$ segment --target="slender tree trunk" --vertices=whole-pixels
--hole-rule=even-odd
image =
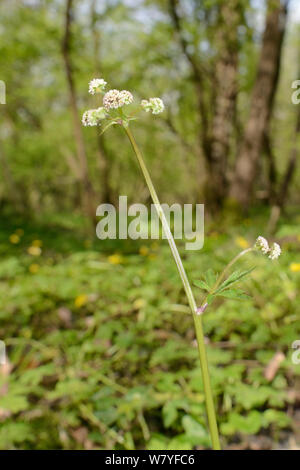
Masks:
[[[235,173],[231,189],[231,197],[237,201],[242,207],[247,208],[251,200],[260,156],[262,149],[264,138],[268,131],[268,127],[272,111],[274,99],[277,87],[280,68],[281,53],[286,24],[288,2],[283,3],[279,0],[268,0],[268,9],[265,30],[262,43],[261,53],[258,66],[258,70],[251,101],[249,118],[246,124],[243,140],[237,160]]]
[[[82,128],[78,110],[76,91],[73,75],[73,70],[70,56],[71,48],[71,29],[73,13],[72,11],[73,5],[73,0],[67,0],[66,6],[65,23],[65,30],[62,45],[62,49],[69,94],[69,99],[73,122],[73,130],[77,156],[81,174],[80,175],[81,188],[82,196],[81,194],[83,209],[86,215],[94,222],[96,221],[95,210],[94,194],[88,171],[88,162],[84,142]]]
[[[230,145],[233,128],[233,122],[235,117],[238,82],[238,27],[241,17],[240,0],[232,0],[228,2],[221,3],[219,14],[219,23],[217,33],[217,46],[219,54],[216,64],[215,73],[216,89],[215,103],[212,127],[211,146],[210,157],[208,160],[209,176],[207,192],[210,201],[218,208],[222,205],[227,192],[227,175],[228,157],[230,150]]]
[[[268,133],[264,135],[264,151],[267,158],[268,170],[268,199],[270,204],[274,204],[276,200],[276,193],[277,173],[275,159],[275,157],[272,148],[272,144],[270,138],[269,131]]]
[[[181,49],[189,64],[191,69],[192,77],[194,82],[196,95],[198,112],[200,117],[201,123],[199,127],[199,142],[204,156],[207,162],[210,158],[211,143],[210,140],[210,126],[207,100],[205,98],[206,85],[205,76],[205,71],[201,63],[198,59],[197,56],[190,52],[189,44],[182,29],[181,23],[181,19],[178,13],[178,8],[180,4],[179,0],[169,0],[169,9],[174,28],[179,38]]]
[[[197,55],[192,53],[183,30],[179,13],[180,2],[176,0],[169,0],[169,8],[174,27],[179,37],[181,48],[190,65],[196,92],[197,106],[200,120],[199,133],[199,140],[207,169],[205,189],[206,202],[213,212],[221,207],[227,192],[227,172],[228,156],[230,149],[231,138],[234,127],[237,93],[238,59],[238,25],[240,24],[242,8],[241,0],[234,0],[220,3],[218,25],[216,31],[216,47],[218,54],[214,70],[209,72],[203,65]],[[213,87],[207,85],[209,77],[209,83],[213,82]]]
[[[99,166],[102,178],[101,179],[101,200],[106,203],[110,203],[113,202],[113,197],[111,188],[110,183],[110,167],[106,148],[104,140],[104,136],[99,135],[99,131],[96,127],[97,135],[97,143],[98,147],[97,149]],[[93,43],[94,60],[94,64],[95,76],[102,75],[100,59],[100,50],[101,38],[100,33],[97,28],[97,15],[96,8],[97,0],[92,0],[91,7],[91,27]]]
[[[296,168],[298,155],[300,127],[300,105],[298,105],[299,108],[295,130],[294,144],[293,145],[290,156],[285,173],[282,180],[278,195],[277,204],[281,209],[283,207],[288,195],[288,191],[294,175]]]

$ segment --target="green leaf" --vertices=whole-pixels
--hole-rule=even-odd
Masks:
[[[176,421],[178,414],[176,404],[176,403],[171,402],[167,402],[163,407],[162,412],[163,417],[164,425],[167,429],[169,427]]]
[[[250,298],[251,297],[242,291],[243,290],[237,289],[229,289],[220,292],[217,294],[215,295],[220,296],[231,299],[234,299],[245,300]]]
[[[204,281],[201,280],[197,280],[192,283],[197,287],[205,290],[209,292],[211,289],[209,285]]]
[[[185,415],[182,419],[182,425],[185,431],[185,433],[188,438],[189,442],[190,442],[194,445],[200,445],[198,444],[207,445],[209,444],[209,437],[206,428],[190,415]]]
[[[207,284],[210,288],[212,288],[216,282],[217,278],[217,276],[211,268],[205,273],[205,280]]]
[[[228,422],[221,424],[221,430],[222,434],[227,435],[232,435],[236,433],[236,432],[240,432],[244,434],[255,434],[259,431],[263,424],[263,419],[262,414],[255,410],[250,412],[247,416],[243,416],[237,413],[232,413],[229,418]]]
[[[218,293],[224,290],[229,286],[245,277],[252,272],[255,268],[255,267],[250,268],[250,269],[243,271],[238,270],[233,272],[219,287],[216,291],[216,293]]]

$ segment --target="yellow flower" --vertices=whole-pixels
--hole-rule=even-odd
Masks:
[[[289,267],[292,272],[300,272],[300,263],[291,263]]]
[[[29,267],[29,269],[30,273],[34,274],[37,273],[40,267],[39,265],[34,263],[35,264],[31,264]]]
[[[143,246],[140,247],[139,252],[142,256],[146,256],[149,252],[149,248],[148,247],[143,245]]]
[[[74,303],[77,308],[80,308],[85,305],[88,301],[88,296],[85,294],[79,294],[75,299]]]
[[[32,246],[37,247],[41,247],[43,243],[41,242],[43,241],[36,239],[38,240],[35,240],[32,242]]]
[[[20,242],[20,238],[17,234],[14,234],[10,235],[9,239],[12,244],[18,244]]]
[[[142,298],[140,298],[136,299],[133,303],[133,305],[134,309],[138,310],[142,308],[146,305],[146,301]]]
[[[155,253],[151,253],[148,255],[148,259],[151,260],[153,260],[157,258],[157,255]]]
[[[111,264],[118,265],[116,264],[121,264],[123,261],[123,259],[121,255],[116,253],[115,254],[108,256],[108,259],[107,257],[109,263]]]
[[[18,229],[14,232],[19,236],[23,236],[24,234],[24,230],[19,228],[20,229]]]
[[[248,242],[245,238],[241,237],[237,237],[235,240],[236,245],[237,245],[243,249],[245,249],[249,247],[250,246]]]
[[[42,251],[40,247],[36,246],[30,246],[27,250],[28,254],[32,255],[33,256],[40,256]]]

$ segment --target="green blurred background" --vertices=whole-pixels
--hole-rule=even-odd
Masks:
[[[300,104],[292,104],[293,82],[300,78],[300,9],[297,1],[205,0],[81,0],[2,0],[0,7],[0,79],[6,83],[6,104],[0,104],[0,339],[6,343],[8,361],[0,367],[0,449],[199,449],[211,447],[206,422],[203,390],[193,325],[180,280],[165,240],[98,240],[95,233],[95,209],[100,202],[118,204],[118,195],[128,195],[129,203],[150,204],[149,195],[123,131],[112,127],[101,137],[99,128],[82,128],[80,121],[84,110],[101,104],[88,93],[88,82],[95,77],[103,77],[111,88],[129,89],[136,100],[160,95],[167,108],[161,116],[144,115],[131,126],[147,162],[162,203],[205,203],[205,242],[202,251],[186,252],[183,243],[178,243],[190,280],[198,280],[209,267],[219,272],[238,251],[253,244],[259,234],[281,243],[283,254],[276,263],[258,255],[241,262],[241,267],[257,266],[243,287],[252,298],[241,302],[221,299],[203,316],[211,375],[223,447],[237,449],[297,448],[300,444],[300,365],[292,362],[293,342],[300,339],[299,303],[297,297],[300,276],[299,181],[298,157],[300,121]],[[195,288],[196,300],[200,303],[204,293]]]

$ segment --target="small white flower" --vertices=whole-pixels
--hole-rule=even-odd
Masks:
[[[122,90],[119,95],[120,99],[120,102],[126,105],[127,105],[131,104],[133,100],[133,96],[130,92],[126,90]]]
[[[125,105],[132,103],[133,99],[132,95],[129,91],[125,90],[119,91],[121,90],[113,89],[111,90],[110,90],[104,95],[103,100],[103,106],[104,106],[106,110],[112,109],[116,109]]]
[[[89,82],[89,93],[94,95],[94,94],[103,92],[107,83],[104,79],[100,78],[102,79],[95,78]]]
[[[104,119],[106,116],[106,112],[104,108],[100,107],[96,109],[91,109],[84,112],[82,119],[82,124],[85,126],[95,126],[99,124],[100,120]]]
[[[155,97],[156,98],[151,98],[148,100],[142,100],[141,103],[142,108],[147,112],[152,111],[152,114],[158,114],[164,111],[165,107],[163,102],[162,99]]]
[[[268,257],[272,260],[278,259],[281,253],[281,249],[279,244],[275,243],[274,242],[270,250],[269,255]]]
[[[263,252],[265,254],[267,254],[270,250],[268,242],[264,237],[260,236],[259,236],[256,241],[255,246],[257,248]]]

